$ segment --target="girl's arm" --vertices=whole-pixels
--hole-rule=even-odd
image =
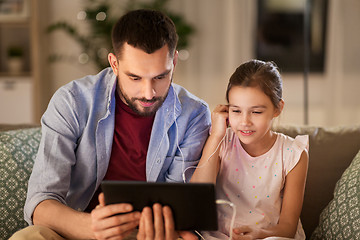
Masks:
[[[224,105],[218,105],[212,113],[211,120],[212,118],[212,125],[211,134],[206,141],[200,161],[190,181],[191,182],[210,182],[215,184],[219,169],[220,165],[219,151],[221,142],[225,135],[227,126],[228,112],[228,106]]]
[[[270,228],[264,229],[251,229],[246,226],[234,229],[235,236],[234,239],[260,239],[272,236],[294,238],[296,233],[299,220],[302,208],[308,165],[308,152],[305,150],[301,155],[300,160],[291,172],[286,176],[283,199],[280,217],[279,222],[276,226]],[[253,238],[243,238],[248,235]]]
[[[210,135],[206,142],[204,147],[202,156],[198,165],[190,181],[191,182],[206,182],[206,183],[210,182],[215,184],[219,169],[220,164],[219,151],[219,147],[216,151],[216,149],[220,142],[222,138],[220,138]]]

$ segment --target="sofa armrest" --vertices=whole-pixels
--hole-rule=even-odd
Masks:
[[[24,220],[24,216],[23,209],[26,197],[27,189],[27,183],[30,176],[38,148],[41,136],[41,130],[39,126],[35,128],[31,128],[6,131],[0,132],[0,213],[0,239],[8,239],[15,232],[20,229],[24,228],[27,224]]]
[[[40,127],[40,125],[36,124],[0,124],[0,132],[13,130],[22,129],[31,128]]]

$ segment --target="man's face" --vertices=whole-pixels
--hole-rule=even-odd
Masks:
[[[169,52],[167,45],[151,54],[149,54],[140,49],[131,46],[126,43],[124,43],[120,59],[117,59],[114,54],[109,54],[109,61],[112,68],[118,79],[117,91],[122,101],[130,107],[133,111],[142,116],[149,116],[154,115],[165,99],[167,95],[172,79],[173,74],[177,59],[177,54],[176,52],[172,58]]]

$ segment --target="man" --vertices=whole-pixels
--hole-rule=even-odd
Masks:
[[[17,233],[13,238],[26,235],[30,239],[35,239],[35,233],[48,234],[55,239],[69,238],[74,239],[124,239],[139,225],[138,239],[173,239],[177,237],[170,208],[155,204],[152,210],[146,207],[142,213],[131,212],[133,206],[126,204],[104,205],[104,195],[98,190],[102,180],[171,181],[181,182],[183,171],[189,166],[197,164],[210,126],[210,112],[206,103],[192,95],[183,88],[171,82],[178,55],[176,51],[177,36],[174,24],[168,17],[159,12],[150,10],[137,10],[128,13],[122,17],[114,27],[112,35],[114,53],[110,53],[108,57],[111,68],[105,69],[95,76],[88,76],[65,85],[56,92],[42,118],[42,138],[32,174],[29,181],[27,200],[24,209],[26,221],[32,226]]]

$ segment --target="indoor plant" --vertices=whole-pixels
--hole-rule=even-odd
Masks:
[[[159,10],[163,12],[171,18],[176,26],[179,37],[179,41],[177,47],[178,50],[182,50],[188,47],[190,35],[194,32],[194,27],[185,21],[184,17],[178,14],[168,10],[166,6],[169,0],[153,0],[149,1],[139,0],[125,0],[121,1],[105,0],[84,0],[84,10],[78,13],[78,17],[89,25],[89,30],[87,34],[82,34],[76,26],[65,21],[61,21],[51,24],[47,29],[49,33],[59,30],[63,30],[69,36],[81,46],[82,52],[79,57],[73,58],[70,56],[64,56],[63,54],[53,53],[50,57],[50,61],[54,62],[55,61],[77,59],[84,64],[90,62],[94,62],[99,71],[108,66],[107,53],[112,52],[111,39],[111,33],[112,27],[119,18],[119,12],[125,13],[130,10],[138,9],[142,8]]]
[[[8,70],[10,74],[18,74],[22,72],[23,70],[23,62],[24,64],[23,55],[23,48],[20,46],[14,46],[16,45],[8,47],[7,52]]]

